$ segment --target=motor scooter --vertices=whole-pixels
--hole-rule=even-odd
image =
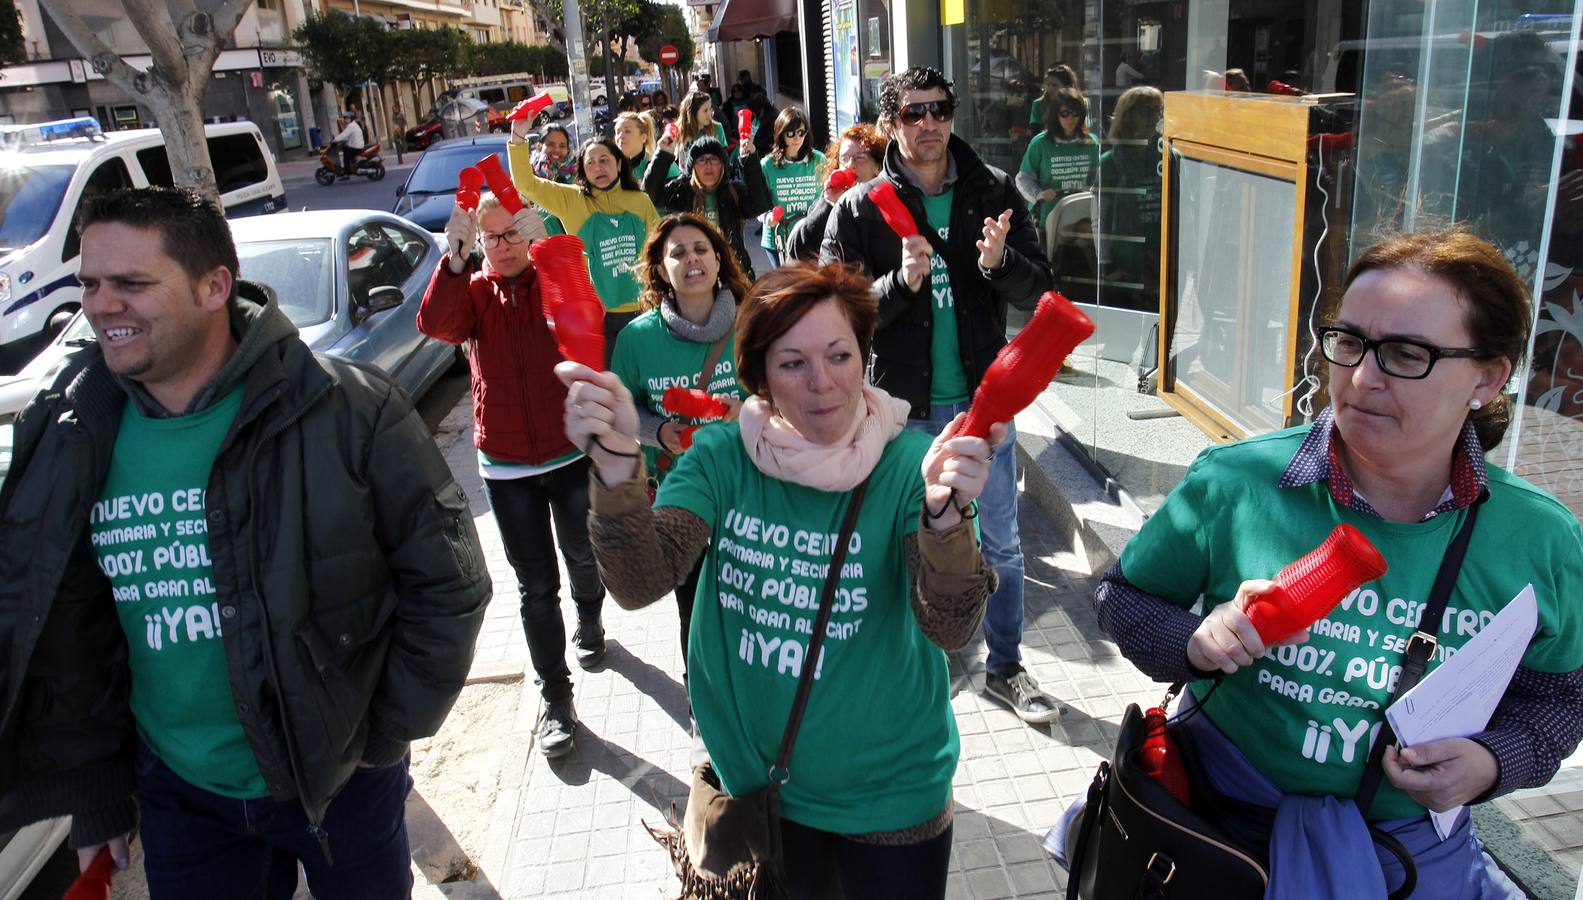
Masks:
[[[331,141],[321,151],[320,166],[314,173],[315,180],[324,187],[334,183],[337,178],[348,178],[354,175],[363,175],[374,181],[380,181],[385,175],[385,169],[380,153],[380,142],[375,142],[368,145],[355,156],[353,172],[348,173],[341,170],[341,161],[340,142]]]

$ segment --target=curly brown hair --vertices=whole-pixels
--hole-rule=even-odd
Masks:
[[[743,271],[729,243],[719,230],[704,217],[691,213],[676,213],[664,217],[653,229],[634,263],[633,270],[641,285],[638,301],[641,308],[647,310],[658,308],[665,297],[672,295],[671,287],[662,275],[665,241],[678,227],[691,226],[703,232],[720,260],[719,280],[740,304],[749,293],[752,286]]]

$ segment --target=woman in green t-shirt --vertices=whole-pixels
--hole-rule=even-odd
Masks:
[[[727,140],[725,127],[714,119],[714,108],[710,97],[706,94],[694,91],[687,94],[680,102],[678,120],[678,148],[675,154],[676,160],[684,166],[690,167],[689,149],[696,141],[712,138],[720,142],[723,147],[731,148],[735,142]]]
[[[744,395],[736,380],[732,348],[736,309],[751,287],[723,236],[706,221],[693,214],[673,214],[661,220],[639,255],[638,274],[643,287],[638,301],[645,311],[620,333],[610,367],[631,394],[637,411],[638,433],[651,486],[656,489],[690,444],[695,428],[717,419],[692,418],[668,411],[662,402],[666,389],[674,387],[702,390],[729,406],[724,421],[734,421]],[[681,645],[685,661],[693,605],[702,564],[701,560],[674,591],[680,612]],[[700,379],[706,365],[711,371]]]
[[[1100,153],[1099,143],[1089,134],[1087,122],[1088,103],[1081,93],[1071,88],[1059,88],[1046,108],[1045,128],[1030,142],[1016,178],[1017,188],[1028,201],[1036,224],[1042,232],[1046,227],[1049,214],[1064,196],[1090,189],[1094,180]]]
[[[1548,782],[1583,734],[1583,526],[1558,499],[1487,461],[1484,450],[1503,440],[1514,407],[1504,387],[1526,352],[1532,319],[1526,286],[1495,247],[1462,231],[1403,235],[1363,251],[1342,284],[1340,305],[1315,324],[1315,345],[1328,364],[1328,404],[1310,424],[1206,450],[1101,581],[1094,598],[1099,622],[1129,660],[1154,680],[1191,682],[1183,703],[1203,713],[1180,719],[1207,777],[1191,786],[1195,810],[1222,808],[1201,798],[1211,785],[1230,795],[1236,815],[1210,817],[1254,857],[1271,861],[1269,897],[1382,897],[1403,883],[1402,867],[1364,825],[1393,837],[1415,857],[1418,897],[1520,897],[1483,850],[1463,806]],[[1520,655],[1488,721],[1472,720],[1446,739],[1400,742],[1382,726],[1411,644],[1429,648],[1428,679],[1453,660],[1523,591],[1531,589],[1537,619],[1515,648]],[[1377,548],[1389,569],[1333,603],[1323,618],[1296,634],[1260,634],[1247,610],[1272,591],[1277,571],[1322,542],[1338,523],[1352,526]],[[1424,617],[1454,536],[1474,521],[1465,557],[1456,565],[1443,616]],[[1379,791],[1354,803],[1373,741],[1385,741]],[[1432,824],[1428,811],[1454,813]]]
[[[792,229],[807,213],[819,196],[821,181],[817,173],[825,162],[825,154],[811,147],[809,123],[800,109],[790,106],[778,115],[774,124],[774,149],[761,162],[762,171],[774,205],[782,208],[783,214],[778,222],[765,217],[762,241],[772,267],[781,265],[786,240]]]
[[[556,371],[570,385],[566,426],[596,461],[590,528],[609,589],[623,608],[639,608],[669,593],[702,555],[704,562],[688,653],[689,689],[699,735],[725,792],[738,796],[765,787],[804,664],[815,666],[815,677],[779,804],[790,896],[810,898],[822,880],[834,879],[848,898],[944,898],[951,843],[951,781],[959,754],[945,651],[971,640],[995,579],[963,514],[983,487],[993,449],[983,438],[927,435],[905,429],[906,404],[865,383],[864,365],[878,317],[869,279],[845,267],[795,263],[765,275],[737,313],[737,379],[750,394],[735,423],[705,428],[648,505],[636,456],[637,414],[618,377],[565,362]],[[867,485],[838,578],[823,646],[816,656],[804,658],[834,545],[854,487]]]

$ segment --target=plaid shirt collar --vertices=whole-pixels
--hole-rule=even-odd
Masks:
[[[1326,481],[1332,497],[1337,504],[1357,512],[1380,518],[1379,514],[1356,489],[1340,463],[1333,410],[1327,406],[1316,419],[1279,481],[1277,486],[1285,488],[1305,486],[1321,480]],[[1487,476],[1483,465],[1484,451],[1471,421],[1466,421],[1453,451],[1451,481],[1439,504],[1425,515],[1425,519],[1469,506],[1487,490]]]

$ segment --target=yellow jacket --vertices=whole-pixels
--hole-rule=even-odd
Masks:
[[[627,190],[616,187],[609,190],[595,190],[592,195],[585,195],[580,186],[555,183],[540,178],[533,172],[529,145],[525,143],[512,143],[507,146],[512,179],[519,193],[559,219],[568,234],[578,234],[590,216],[603,214],[608,215],[630,212],[642,219],[646,231],[651,231],[658,223],[660,218],[649,196],[641,190]]]

